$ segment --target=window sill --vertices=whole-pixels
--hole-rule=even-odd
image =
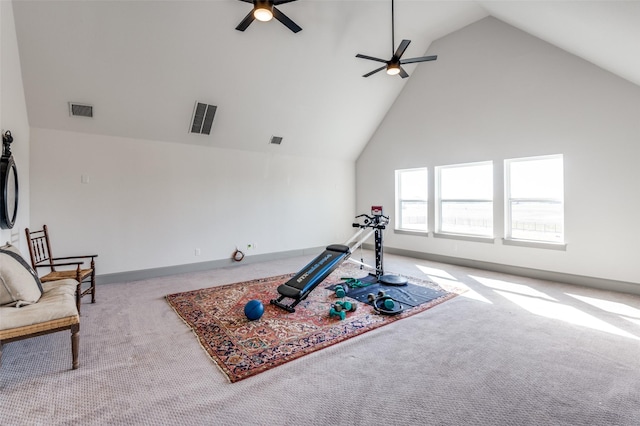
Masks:
[[[566,251],[567,245],[566,243],[557,243],[536,241],[512,239],[502,238],[503,245],[517,246],[533,248],[548,249],[555,250]]]
[[[406,229],[394,229],[394,233],[396,234],[409,235],[426,237],[430,234],[429,233],[428,231],[405,230]]]
[[[451,239],[469,241],[475,242],[490,243],[494,243],[496,238],[492,237],[488,237],[468,235],[463,234],[441,233],[434,233],[434,237],[438,238]]]

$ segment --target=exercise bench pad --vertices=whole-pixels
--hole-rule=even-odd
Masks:
[[[323,253],[318,256],[291,279],[277,288],[278,293],[285,297],[296,299],[302,299],[342,263],[350,254],[350,250],[347,245],[334,244],[327,247]]]

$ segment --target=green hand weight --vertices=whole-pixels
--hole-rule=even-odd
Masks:
[[[385,299],[384,302],[384,308],[388,310],[393,310],[395,307],[395,302],[391,299]]]

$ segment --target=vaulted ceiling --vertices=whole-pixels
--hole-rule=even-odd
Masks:
[[[14,1],[14,12],[30,126],[36,127],[214,147],[355,160],[408,80],[380,72],[366,79],[361,76],[382,64],[354,57],[358,53],[383,58],[391,57],[391,0],[302,0],[281,5],[279,9],[304,29],[296,34],[277,21],[252,23],[244,33],[234,29],[251,9],[251,4],[235,0],[176,1]],[[395,5],[395,42],[411,39],[405,58],[439,53],[428,49],[432,41],[490,15],[640,85],[640,1],[458,1],[396,0]],[[218,106],[210,136],[189,133],[195,101]],[[94,119],[69,116],[68,101],[94,105]],[[448,58],[440,56],[437,61],[404,66],[410,76],[419,67],[436,67]],[[284,137],[280,146],[268,144],[272,135]]]

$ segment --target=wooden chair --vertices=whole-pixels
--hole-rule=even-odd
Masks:
[[[47,225],[44,225],[42,230],[32,231],[28,228],[25,229],[27,240],[29,244],[29,250],[32,267],[37,271],[40,268],[48,268],[49,272],[45,275],[40,277],[41,282],[57,281],[70,278],[74,279],[78,282],[76,292],[76,303],[79,314],[81,298],[91,293],[91,303],[95,303],[95,259],[99,255],[89,255],[58,257],[53,257],[50,242]],[[75,266],[75,269],[57,270],[56,267],[64,267]],[[85,262],[89,262],[89,268],[83,268]],[[88,288],[83,290],[83,284],[89,284]]]

